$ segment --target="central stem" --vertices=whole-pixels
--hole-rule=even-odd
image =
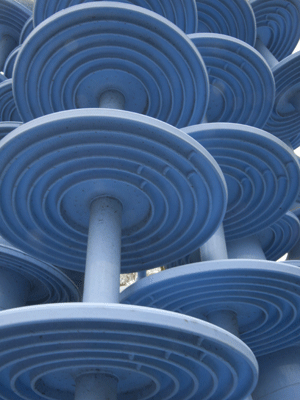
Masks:
[[[90,214],[86,260],[83,297],[83,302],[108,303],[119,303],[119,295],[121,264],[121,239],[122,217],[122,205],[119,200],[107,196],[94,199],[90,206]],[[117,378],[104,372],[102,373],[87,372],[76,377],[75,400],[117,400],[117,388],[118,382]],[[123,110],[125,105],[125,100],[123,95],[119,92],[115,90],[108,90],[100,95],[99,104],[99,108],[109,108]]]
[[[261,244],[257,236],[252,236],[248,237],[234,240],[227,243],[227,247],[228,253],[230,259],[251,259],[266,260],[266,257],[262,249]]]
[[[121,251],[121,232],[122,204],[116,199],[105,197],[94,199],[90,207],[90,217],[86,263],[84,285],[83,302],[115,303],[119,302],[120,269]]]

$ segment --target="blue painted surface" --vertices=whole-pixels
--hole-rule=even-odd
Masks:
[[[198,32],[206,32],[224,34],[244,41],[252,46],[254,45],[256,37],[256,22],[253,10],[251,6],[247,1],[233,0],[199,0],[201,1],[196,1],[198,14]]]
[[[6,136],[0,144],[0,168],[1,182],[0,186],[5,192],[0,201],[1,217],[0,229],[8,240],[24,250],[55,265],[79,271],[84,270],[89,219],[89,205],[93,199],[103,196],[116,197],[123,205],[122,230],[122,272],[131,272],[158,266],[193,251],[212,235],[222,220],[226,209],[227,195],[224,177],[217,163],[207,151],[187,134],[158,120],[124,111],[104,109],[85,109],[68,111],[43,117],[22,125]],[[19,210],[17,218],[15,207]]]
[[[253,400],[298,399],[299,362],[296,357],[300,328],[300,267],[253,258],[276,258],[297,240],[300,221],[288,212],[299,197],[299,164],[291,149],[299,144],[298,55],[289,55],[299,36],[299,0],[205,0],[196,2],[192,0],[139,0],[112,2],[37,0],[34,11],[37,26],[34,30],[29,9],[21,18],[16,10],[23,7],[11,0],[0,0],[0,59],[9,63],[8,55],[18,42],[23,43],[10,80],[2,75],[0,90],[0,232],[22,251],[4,243],[0,244],[2,294],[7,293],[2,309],[12,298],[19,308],[0,312],[0,400],[94,400],[100,396],[108,400],[249,400],[258,378],[256,355],[261,366],[261,376]],[[196,262],[200,256],[199,245],[210,260],[182,266],[142,279],[122,294],[123,301],[133,301],[133,305],[119,304],[119,273],[147,269],[180,259]],[[60,271],[35,258],[42,259],[69,270],[69,275],[80,281],[87,264],[82,303],[45,305],[39,303],[77,301],[78,294],[73,285]],[[223,226],[228,238],[238,240],[237,259],[228,260]],[[28,292],[28,303],[38,305],[21,307]],[[7,32],[17,22],[16,35]],[[285,144],[266,130],[286,140]]]
[[[197,17],[196,4],[196,0],[120,0],[120,2],[145,8],[154,12],[166,18],[175,24],[186,33],[193,33],[197,31],[198,22]],[[35,27],[46,19],[53,15],[55,13],[63,9],[76,5],[89,2],[92,0],[35,0],[33,15]],[[101,1],[103,0],[96,0]]]
[[[27,121],[40,116],[58,111],[77,108],[98,108],[101,94],[108,90],[118,90],[125,98],[125,110],[145,114],[167,122],[178,127],[182,127],[201,122],[206,112],[209,90],[208,78],[205,66],[197,49],[183,32],[169,21],[148,10],[133,6],[101,1],[83,4],[60,11],[41,24],[28,36],[16,60],[13,83],[14,98],[23,121]],[[54,57],[49,60],[49,53]]]

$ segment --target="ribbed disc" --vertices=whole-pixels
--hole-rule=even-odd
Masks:
[[[298,218],[299,220],[300,216],[300,202],[299,195],[298,193],[298,197],[296,201],[291,208],[291,210],[290,211],[294,213]]]
[[[200,1],[196,1],[198,13],[198,32],[207,32],[224,34],[230,36],[235,37],[253,46],[256,39],[256,23],[254,14],[251,7],[247,1],[233,0],[202,0]]]
[[[299,191],[300,170],[297,158],[293,151],[279,139],[264,131],[253,127],[237,124],[215,123],[213,124],[205,124],[188,127],[182,130],[195,139],[209,151],[219,164],[224,174],[228,188],[228,204],[224,222],[224,227],[227,239],[237,239],[243,236],[249,236],[263,229],[284,215],[292,205]]]
[[[300,260],[290,260],[288,259],[283,262],[286,264],[292,265],[298,268],[300,267]]]
[[[281,218],[269,227],[265,229],[257,234],[261,243],[264,252],[268,260],[276,261],[277,260],[292,249],[298,240],[300,235],[300,223],[298,219],[292,212],[288,212]]]
[[[118,400],[141,399],[196,400],[239,400],[251,392],[255,386],[257,379],[257,363],[251,351],[240,340],[224,331],[207,323],[196,319],[165,311],[122,305],[80,304],[53,305],[26,307],[1,313],[0,330],[0,398],[11,399],[74,399],[75,376],[85,372],[111,374],[118,378]]]
[[[278,60],[281,60],[290,55],[296,46],[300,38],[300,27],[299,23],[300,15],[300,4],[299,0],[250,0],[250,3],[254,11],[256,19],[258,36]]]
[[[174,311],[204,319],[209,313],[219,310],[230,310],[236,312],[241,338],[252,350],[256,356],[267,354],[296,343],[300,338],[300,269],[289,265],[268,261],[244,259],[246,260],[227,260],[196,263],[170,269],[143,279],[130,286],[121,293],[121,302]]]
[[[1,209],[0,230],[5,238],[26,252],[55,265],[76,270],[84,270],[89,216],[89,206],[92,200],[100,196],[117,197],[123,205],[122,270],[128,272],[147,269],[178,258],[194,250],[211,236],[220,224],[225,213],[227,196],[224,178],[216,162],[204,148],[183,132],[155,119],[125,111],[87,109],[68,111],[49,115],[24,124],[2,140],[0,150],[0,205]]]
[[[17,110],[15,102],[13,95],[12,86],[12,79],[5,79],[4,81],[0,83],[0,121],[21,121],[21,119]]]
[[[6,79],[7,81],[7,78],[1,71],[0,76],[0,83],[5,81]]]
[[[19,45],[11,52],[7,58],[3,68],[3,72],[6,77],[8,78],[12,78],[12,74],[15,61],[19,51],[21,47],[21,45]]]
[[[19,40],[19,37],[24,25],[29,17],[31,16],[31,12],[24,6],[14,0],[0,0],[0,31],[2,35],[6,34],[13,38],[18,44]]]
[[[20,35],[19,42],[19,44],[22,44],[27,37],[31,32],[33,29],[33,17],[31,16],[26,22],[24,25]]]
[[[2,122],[0,120],[0,139],[1,139],[9,133],[21,125],[23,123],[14,121]]]
[[[262,128],[268,120],[273,108],[275,97],[275,85],[273,76],[270,68],[264,59],[254,48],[240,40],[225,35],[204,33],[189,35],[189,37],[197,47],[206,65],[209,77],[210,85],[210,95],[208,109],[206,115],[208,122],[232,122],[245,124]]]
[[[27,305],[46,303],[64,302],[75,301],[79,301],[79,292],[71,280],[57,268],[45,263],[22,252],[5,241],[0,237],[0,267],[15,272],[24,277],[30,284],[29,296],[27,301]]]
[[[60,11],[40,24],[29,36],[25,42],[16,61],[14,73],[14,94],[19,111],[24,122],[57,111],[78,108],[98,108],[101,94],[108,90],[116,90],[122,93],[125,99],[125,110],[149,115],[179,127],[201,122],[207,107],[209,88],[207,73],[202,59],[196,48],[181,30],[164,18],[143,8],[119,3],[101,1],[83,4]]]
[[[148,9],[166,18],[175,24],[186,33],[193,33],[197,31],[197,27],[198,25],[196,4],[195,0],[119,0],[119,2],[130,4]],[[35,0],[34,11],[34,25],[35,27],[45,19],[53,15],[54,13],[71,6],[92,1],[93,0]],[[96,0],[101,1],[103,0]]]
[[[293,137],[288,139],[293,149],[297,149],[300,145],[300,135],[298,135],[300,134],[296,135]]]
[[[300,113],[291,103],[292,99],[297,97],[299,95],[300,87],[300,76],[299,72],[300,66],[300,51],[282,60],[272,69],[276,84],[276,97],[274,109],[264,129],[284,140],[287,139],[291,139],[291,142],[294,148],[298,146],[296,139],[300,133]]]

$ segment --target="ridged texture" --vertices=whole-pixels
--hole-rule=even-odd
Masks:
[[[205,149],[187,135],[169,125],[151,118],[123,111],[86,109],[69,111],[50,115],[24,124],[2,140],[0,150],[0,205],[1,209],[0,228],[7,240],[26,252],[55,265],[76,270],[84,270],[90,201],[100,196],[117,197],[123,205],[122,234],[122,271],[127,272],[148,269],[176,259],[194,250],[211,236],[222,221],[226,207],[227,196],[224,177],[216,162]]]
[[[241,340],[245,342],[257,356],[270,353],[297,343],[300,338],[299,320],[300,316],[300,269],[289,265],[268,261],[246,260],[228,260],[204,262],[173,268],[139,281],[125,290],[121,295],[122,302],[172,311],[193,316],[198,318],[205,319],[209,313],[219,310],[230,310],[235,312],[237,316]]]
[[[1,139],[9,133],[21,125],[21,122],[13,121],[2,122],[4,121],[0,122],[0,139]]]
[[[10,245],[3,244],[1,240],[0,245],[0,267],[4,268],[10,271],[14,271],[23,276],[26,280],[30,282],[30,287],[29,296],[27,302],[28,305],[36,304],[62,302],[74,302],[79,301],[79,293],[72,281],[58,269],[48,264],[42,262],[24,253]]]
[[[148,9],[155,12],[171,21],[186,33],[193,33],[197,31],[197,12],[195,0],[119,0],[119,2],[130,4]],[[45,19],[53,15],[54,13],[71,6],[89,2],[93,0],[35,0],[34,11],[34,25],[35,27]]]
[[[274,109],[269,119],[264,128],[266,130],[283,140],[290,140],[294,148],[298,147],[300,130],[300,112],[296,110],[290,102],[291,99],[299,95],[300,85],[300,76],[299,72],[300,64],[300,51],[282,60],[272,69],[276,85],[276,97]]]
[[[146,114],[179,127],[201,122],[206,111],[209,91],[208,76],[202,59],[196,48],[183,32],[170,22],[154,13],[142,8],[119,3],[104,2],[100,1],[83,4],[61,11],[43,22],[29,35],[22,48],[16,61],[14,73],[14,94],[19,111],[24,122],[46,114],[67,109],[82,108],[98,108],[101,94],[108,90],[116,90],[122,93],[125,99],[125,110]]]
[[[19,40],[19,44],[22,44],[27,37],[31,32],[33,29],[33,17],[31,16],[26,22],[23,27],[22,31],[21,31]]]
[[[197,2],[198,18],[198,32],[207,32],[224,34],[230,36],[235,37],[253,46],[256,39],[256,23],[254,14],[251,7],[247,1],[233,0],[202,0]]]
[[[21,47],[21,45],[19,45],[10,53],[6,60],[3,68],[3,72],[6,77],[10,79],[11,78],[12,78],[13,69],[16,58]]]
[[[0,83],[0,121],[22,121],[18,112],[14,98],[13,94],[12,85],[12,79],[5,79],[4,81]]]
[[[266,229],[259,233],[257,235],[262,245],[262,248],[268,260],[276,261],[285,254],[290,251],[299,239],[300,231],[300,223],[298,219],[292,212],[288,212],[283,217]]]
[[[194,34],[189,36],[198,49],[205,63],[209,77],[210,85],[210,97],[206,116],[208,122],[229,122],[240,123],[262,128],[268,120],[273,108],[275,97],[275,82],[270,68],[262,56],[253,48],[240,40],[223,35],[215,34]]]
[[[292,53],[300,38],[300,27],[299,23],[300,15],[300,4],[299,0],[255,0],[250,2],[256,18],[258,36],[278,60],[281,60],[288,56]]]
[[[283,216],[289,210],[296,198],[299,191],[300,172],[297,157],[291,149],[276,137],[262,130],[248,126],[236,124],[214,123],[216,124],[205,124],[188,127],[182,130],[196,140],[211,153],[220,166],[225,177],[228,188],[228,204],[226,214],[223,222],[227,240],[234,239],[255,234]]]
[[[142,399],[195,400],[199,399],[224,400],[239,400],[251,392],[255,386],[257,379],[257,364],[252,353],[240,340],[220,329],[204,322],[195,319],[163,311],[122,305],[66,304],[62,306],[56,305],[25,307],[20,310],[1,313],[0,334],[0,360],[2,372],[0,390],[1,398],[18,399],[38,398],[43,399],[74,399],[74,377],[83,372],[112,374],[118,378],[118,400]]]
[[[31,16],[31,12],[27,8],[13,0],[0,0],[0,25],[1,33],[7,34],[16,40],[18,44],[20,34],[22,30],[24,25],[29,17]]]

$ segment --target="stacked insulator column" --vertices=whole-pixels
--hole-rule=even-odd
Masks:
[[[18,287],[21,300],[0,313],[0,398],[12,400],[143,400],[249,400],[258,380],[257,356],[262,361],[298,344],[300,329],[300,270],[296,266],[272,262],[291,247],[299,238],[299,221],[289,212],[299,193],[300,174],[299,163],[292,149],[297,139],[297,132],[281,141],[269,128],[277,112],[281,119],[297,108],[297,80],[288,83],[288,95],[281,95],[274,65],[263,57],[271,51],[278,60],[287,56],[274,49],[274,41],[261,17],[261,1],[227,0],[169,0],[91,1],[35,0],[32,19],[28,12],[15,45],[3,54],[4,82],[0,84],[0,128],[3,138],[0,143],[0,234],[19,249],[14,251],[40,260],[35,268],[40,272],[45,262],[84,276],[82,303],[65,303],[79,296],[56,296],[54,301],[37,297],[25,301],[30,286],[25,261],[23,277],[12,268],[3,267],[3,276],[10,283],[2,288]],[[198,260],[141,280],[118,296],[120,272],[140,272],[163,265],[173,265],[184,259]],[[298,7],[298,1],[268,0],[265,13],[277,21],[286,20]],[[263,383],[258,385],[254,396],[267,395],[279,387]],[[280,49],[287,49],[298,34],[296,30]],[[42,287],[44,281],[35,278],[35,287]]]
[[[19,113],[25,123],[4,138],[0,152],[4,157],[0,166],[2,187],[6,194],[0,201],[3,234],[22,249],[62,267],[86,272],[82,304],[26,307],[2,313],[0,355],[2,368],[0,395],[4,397],[29,398],[122,399],[242,399],[256,387],[257,365],[251,350],[234,335],[203,321],[167,311],[119,304],[119,274],[159,266],[198,248],[215,232],[222,220],[226,209],[227,193],[224,177],[217,163],[204,148],[178,127],[201,122],[207,110],[209,86],[205,65],[195,46],[182,31],[166,19],[148,10],[131,5],[111,2],[88,2],[58,12],[36,27],[22,45],[15,63],[13,75],[13,90]],[[3,348],[9,349],[11,357],[7,358]],[[23,95],[26,99],[25,109],[21,105]],[[180,12],[175,2],[170,2]]]

